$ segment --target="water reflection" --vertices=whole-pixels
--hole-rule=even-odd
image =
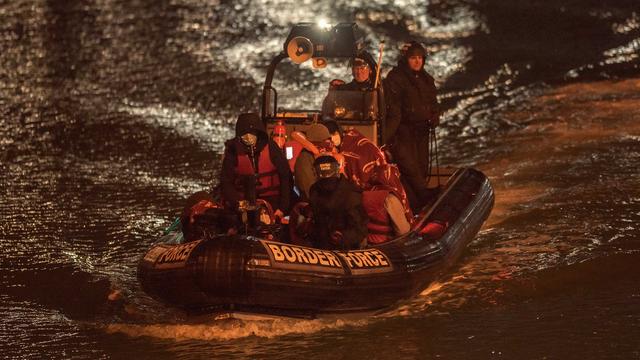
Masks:
[[[585,348],[583,339],[628,350],[633,341],[627,323],[637,302],[635,270],[640,218],[637,165],[639,161],[638,80],[596,83],[579,81],[638,74],[638,12],[623,5],[600,4],[460,1],[407,1],[391,4],[381,1],[294,2],[285,0],[227,2],[205,1],[49,1],[5,2],[0,5],[0,185],[2,191],[0,233],[0,310],[5,315],[2,353],[10,357],[126,357],[134,349],[144,355],[163,358],[237,355],[279,358],[378,354],[382,358],[402,355],[485,358],[493,351],[509,351],[513,358],[549,355],[547,345],[529,345],[531,337],[547,344],[556,337],[548,332],[572,329],[568,349]],[[400,43],[411,36],[426,41],[430,54],[427,65],[439,82],[445,114],[440,131],[442,163],[478,166],[489,174],[498,194],[495,212],[459,264],[423,294],[384,316],[362,320],[194,323],[187,315],[151,300],[140,289],[134,274],[138,258],[180,209],[187,194],[213,186],[221,142],[230,136],[237,113],[257,109],[259,90],[270,58],[279,51],[292,23],[311,20],[320,13],[333,23],[354,20],[370,33],[368,44],[372,51],[385,39],[385,70],[395,64]],[[328,79],[350,76],[347,65],[319,72],[306,68],[297,75],[284,64],[277,88],[295,81],[294,90],[325,91]],[[604,323],[590,315],[608,316],[611,335],[587,336]],[[123,292],[126,304],[108,305],[103,299],[114,288]],[[514,334],[522,334],[521,352],[504,345],[504,337],[518,341]],[[300,104],[308,95],[294,92],[293,100]],[[508,333],[487,332],[487,323]],[[568,78],[576,84],[554,89]],[[614,305],[620,312],[604,312]],[[573,311],[577,299],[583,307]],[[578,288],[582,297],[571,298]]]

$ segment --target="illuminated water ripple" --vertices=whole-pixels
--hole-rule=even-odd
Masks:
[[[459,1],[342,1],[332,2],[178,0],[169,2],[106,0],[89,1],[9,1],[0,5],[0,195],[0,301],[2,354],[10,358],[125,358],[134,353],[143,358],[248,358],[354,357],[375,353],[378,358],[485,358],[497,355],[510,358],[637,358],[637,264],[640,203],[638,168],[638,83],[624,78],[637,73],[638,10],[623,4]],[[441,163],[478,167],[489,175],[496,189],[496,205],[487,225],[456,265],[429,289],[383,316],[345,320],[201,320],[155,301],[142,291],[135,276],[138,260],[181,209],[186,195],[215,186],[222,142],[231,136],[237,113],[259,110],[259,96],[266,69],[293,23],[323,19],[330,23],[353,21],[368,32],[367,47],[376,57],[378,44],[384,39],[383,76],[396,62],[401,44],[410,37],[424,42],[429,52],[426,67],[436,78],[445,112],[439,131]],[[347,62],[318,72],[305,63],[301,71],[284,60],[274,81],[285,106],[318,107],[330,79],[351,77]],[[107,295],[119,291],[123,299],[107,302]]]

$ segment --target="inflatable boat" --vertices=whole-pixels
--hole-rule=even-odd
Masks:
[[[477,233],[493,207],[494,192],[486,176],[471,167],[448,171],[436,167],[428,179],[441,189],[437,198],[414,218],[409,232],[388,242],[352,251],[335,251],[288,244],[281,225],[271,225],[259,232],[254,231],[236,235],[208,233],[185,243],[179,228],[169,231],[141,258],[138,268],[138,277],[143,289],[149,294],[164,302],[194,312],[239,312],[308,317],[331,313],[368,312],[386,309],[419,293],[442,274],[445,269],[460,256],[461,252]],[[295,100],[317,99],[322,102],[322,110],[306,110],[286,107],[287,100],[271,85],[277,65],[287,58],[293,64],[300,64],[312,59],[314,68],[321,69],[330,61],[350,60],[357,55],[368,60],[372,69],[377,69],[377,63],[364,50],[362,34],[354,23],[344,23],[328,29],[305,22],[294,26],[284,44],[283,51],[276,55],[268,68],[262,95],[262,120],[273,135],[280,136],[280,145],[292,165],[301,145],[286,139],[327,118],[336,121],[345,129],[353,129],[377,145],[384,131],[383,98],[379,87],[364,91],[346,91],[330,87],[327,94],[318,94],[317,89],[305,98],[297,88]],[[433,233],[433,224],[439,224],[441,231]]]
[[[491,211],[494,200],[493,190],[487,178],[480,172],[466,167],[451,174],[441,194],[432,206],[419,215],[409,233],[381,245],[353,251],[331,251],[293,245],[248,235],[222,235],[185,243],[175,243],[175,238],[181,238],[177,230],[166,235],[144,255],[138,266],[139,281],[146,292],[167,303],[195,312],[218,312],[233,311],[311,317],[321,314],[383,310],[417,294],[438,278],[449,265],[457,259],[467,244],[472,240]],[[434,219],[447,224],[446,230],[436,240],[421,231]]]

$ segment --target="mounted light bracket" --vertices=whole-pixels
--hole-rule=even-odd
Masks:
[[[299,23],[292,28],[284,44],[284,51],[295,63],[299,64],[311,58],[351,58],[356,56],[364,47],[364,36],[355,23],[341,23],[331,27],[323,27],[313,23]]]

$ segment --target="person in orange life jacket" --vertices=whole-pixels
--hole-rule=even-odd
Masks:
[[[311,241],[315,247],[325,249],[340,249],[344,250],[357,249],[366,246],[367,228],[368,218],[362,204],[362,191],[343,176],[340,172],[340,163],[332,156],[325,155],[317,158],[314,162],[314,166],[319,177],[318,181],[311,186],[310,193],[310,206],[313,214],[312,237]]]
[[[300,192],[301,198],[304,201],[308,201],[309,197],[309,191],[311,187],[316,181],[318,177],[316,173],[313,165],[315,158],[313,153],[307,149],[303,149],[298,156],[294,169],[295,184]],[[333,146],[331,142],[331,136],[327,128],[321,124],[313,124],[306,130],[306,138],[321,151],[330,152],[333,150]]]
[[[397,64],[388,74],[384,82],[384,89],[387,107],[387,113],[383,136],[383,144],[388,145],[394,162],[398,165],[412,208],[419,209],[430,202],[435,197],[436,193],[427,187],[426,180],[429,164],[429,134],[439,123],[440,112],[434,80],[424,69],[426,52],[423,46],[417,42],[410,42]]]
[[[236,136],[226,142],[221,174],[221,189],[225,207],[233,209],[237,209],[240,200],[245,199],[246,190],[242,188],[247,176],[256,176],[256,197],[268,202],[274,210],[275,218],[282,218],[289,209],[292,189],[291,174],[288,163],[282,151],[268,136],[264,124],[256,113],[246,113],[239,116],[236,125]]]
[[[373,171],[369,183],[373,185],[367,190],[363,192],[363,205],[369,218],[367,226],[368,232],[368,244],[374,245],[383,243],[410,231],[410,226],[411,214],[406,211],[407,209],[400,199],[400,195],[390,186],[385,184],[389,182],[384,178],[389,175],[385,173],[390,169],[380,166]]]

